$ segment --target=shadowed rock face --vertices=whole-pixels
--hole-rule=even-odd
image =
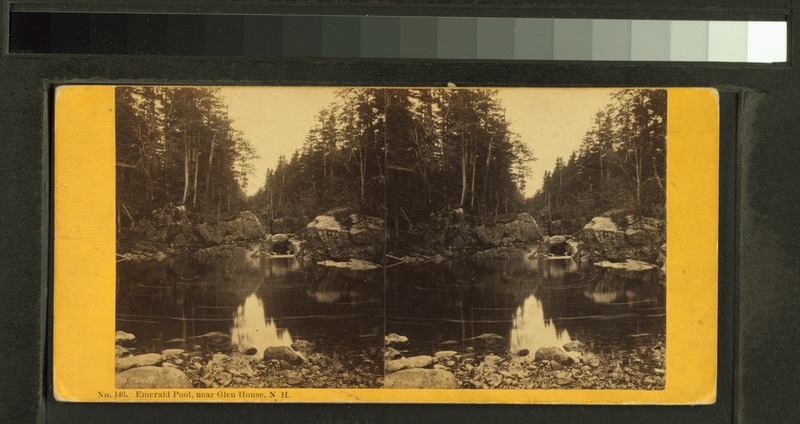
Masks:
[[[412,369],[408,369],[389,374],[384,378],[384,388],[393,389],[459,389],[459,384],[454,375],[450,372],[437,369],[429,369],[416,368]]]
[[[353,214],[349,216],[348,222],[339,222],[333,216],[322,215],[317,217],[307,225],[305,238],[307,242],[306,246],[310,254],[317,260],[331,259],[335,261],[347,261],[354,258],[375,262],[381,262],[385,242],[384,223],[382,219],[374,217]]]
[[[258,240],[264,237],[266,233],[264,228],[254,213],[249,211],[245,211],[240,213],[232,219],[228,220],[222,220],[215,224],[201,224],[197,226],[197,233],[205,243],[220,244],[227,241],[246,240]]]
[[[596,217],[581,230],[578,235],[581,242],[581,255],[594,262],[605,261],[620,262],[631,259],[652,263],[656,263],[662,246],[666,240],[666,235],[664,222],[655,218],[637,217],[630,215],[619,225],[607,217]]]
[[[534,218],[530,215],[526,213],[520,213],[513,221],[505,223],[499,223],[492,227],[484,226],[479,226],[475,228],[475,233],[480,241],[485,245],[496,246],[494,247],[509,245],[513,243],[529,243],[537,241],[540,236],[539,228]]]

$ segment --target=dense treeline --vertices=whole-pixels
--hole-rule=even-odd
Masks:
[[[531,154],[515,134],[511,132],[496,91],[456,89],[396,89],[352,88],[339,91],[335,101],[319,112],[303,146],[291,158],[281,157],[276,167],[267,172],[264,185],[251,200],[251,207],[267,217],[268,222],[279,219],[283,222],[295,220],[295,227],[317,214],[341,207],[385,218],[391,233],[398,235],[441,210],[461,208],[471,216],[482,221],[494,219],[498,214],[519,210],[524,204],[522,193],[527,165],[532,159]]]
[[[558,159],[552,172],[545,172],[543,186],[528,203],[528,207],[545,223],[555,222],[559,228],[550,230],[557,232],[573,232],[593,217],[608,212],[634,213],[664,218],[666,197],[666,116],[667,94],[665,90],[639,90],[627,89],[615,92],[607,106],[597,113],[593,127],[586,134],[579,151],[573,152],[566,163],[562,158]]]
[[[216,220],[227,211],[238,210],[245,200],[244,188],[252,168],[250,161],[255,157],[254,149],[241,133],[234,129],[218,89],[209,88],[153,87],[119,87],[116,92],[116,179],[118,228],[133,227],[138,219],[150,216],[153,210],[166,206],[184,205],[191,216],[198,221]]]

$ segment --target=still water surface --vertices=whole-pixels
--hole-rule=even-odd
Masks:
[[[166,340],[191,337],[217,331],[232,335],[233,341],[254,346],[261,350],[268,345],[288,345],[299,338],[313,342],[318,350],[329,353],[381,348],[384,334],[397,333],[409,337],[409,353],[431,354],[444,346],[461,344],[464,340],[490,332],[505,337],[505,347],[515,351],[561,345],[571,340],[581,340],[597,353],[636,348],[652,336],[665,334],[665,292],[656,271],[636,273],[581,266],[571,260],[452,261],[439,264],[391,267],[384,278],[383,270],[360,272],[316,266],[290,258],[245,258],[220,259],[204,263],[180,257],[157,262],[117,264],[117,329],[136,334],[141,350],[158,351]]]

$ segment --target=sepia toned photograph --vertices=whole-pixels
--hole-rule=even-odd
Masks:
[[[116,233],[115,388],[124,389],[346,388],[351,389],[664,390],[667,381],[666,336],[667,89],[218,87],[117,86],[115,90]],[[141,396],[175,396],[178,392],[151,391]]]

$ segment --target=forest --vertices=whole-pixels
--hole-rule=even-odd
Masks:
[[[542,186],[532,198],[524,199],[525,183],[534,159],[531,145],[553,140],[523,140],[511,130],[496,90],[347,88],[339,90],[335,100],[317,113],[313,127],[308,130],[304,144],[289,157],[281,156],[276,165],[256,181],[251,181],[256,150],[244,134],[236,130],[219,89],[175,87],[121,87],[117,89],[117,228],[129,228],[161,207],[182,205],[193,222],[216,222],[224,215],[245,210],[253,211],[270,232],[296,233],[317,215],[338,211],[357,212],[385,219],[388,235],[398,237],[437,214],[458,210],[476,225],[492,225],[500,216],[528,211],[552,233],[574,233],[594,216],[613,211],[663,218],[665,214],[666,144],[666,90],[625,89],[614,92],[607,106],[598,112],[579,149],[544,173]],[[247,184],[261,184],[257,192],[249,197],[244,194]]]
[[[345,209],[384,218],[391,235],[398,236],[438,212],[460,209],[481,223],[495,218],[500,214],[521,210],[524,204],[523,190],[532,154],[518,135],[511,131],[501,103],[494,90],[408,89],[351,88],[340,90],[336,100],[316,114],[316,124],[308,132],[304,145],[289,158],[281,157],[275,168],[266,173],[264,185],[249,202],[251,209],[258,211],[270,222],[280,219],[288,233],[297,230],[316,215],[335,209]]]
[[[133,227],[138,220],[149,217],[154,210],[167,206],[184,205],[194,219],[200,221],[217,220],[223,213],[240,210],[246,199],[245,191],[256,154],[252,144],[238,131],[234,129],[225,104],[217,88],[160,87],[141,87],[127,86],[116,88],[116,165],[117,225],[118,229]]]
[[[578,151],[572,153],[565,163],[563,157],[557,160],[552,171],[545,171],[542,186],[533,197],[526,201],[526,208],[553,232],[570,234],[578,230],[593,217],[607,213],[621,215],[630,213],[664,219],[666,211],[666,152],[667,90],[624,89],[615,92],[607,106],[596,114],[594,124],[587,132]]]

